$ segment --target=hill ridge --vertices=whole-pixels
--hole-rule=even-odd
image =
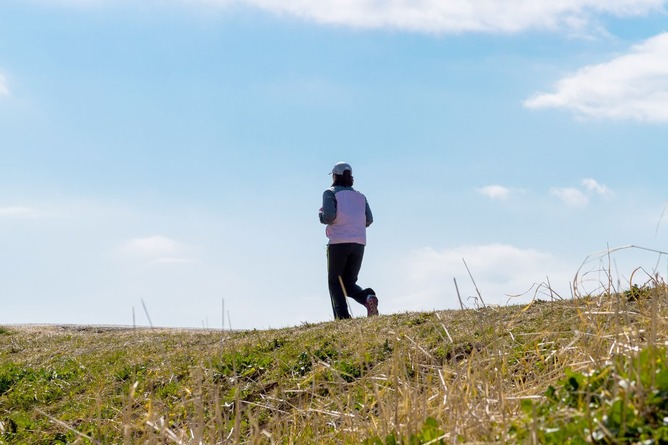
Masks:
[[[425,443],[437,438],[444,443],[461,442],[525,441],[520,433],[527,424],[526,403],[538,407],[569,373],[583,376],[609,365],[616,358],[650,347],[659,347],[666,342],[666,287],[656,286],[625,293],[507,306],[394,314],[265,330],[231,331],[170,328],[134,328],[62,326],[7,326],[0,328],[0,438],[8,443],[152,443],[378,443]]]

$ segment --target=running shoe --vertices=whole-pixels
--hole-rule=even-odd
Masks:
[[[379,315],[378,308],[378,299],[375,294],[371,294],[367,296],[366,301],[364,305],[366,307],[367,311],[367,316],[369,317],[374,316],[378,316]]]

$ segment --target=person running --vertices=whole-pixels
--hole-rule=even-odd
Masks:
[[[324,191],[319,216],[320,222],[327,225],[326,234],[329,240],[327,248],[328,286],[335,320],[351,318],[345,297],[350,297],[367,309],[367,317],[378,315],[378,299],[372,288],[360,288],[357,282],[362,263],[366,242],[366,228],[373,223],[373,217],[365,195],[353,189],[352,167],[344,162],[339,162],[333,168],[331,173],[333,181],[332,186]]]

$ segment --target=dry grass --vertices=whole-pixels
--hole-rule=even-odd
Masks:
[[[666,286],[654,280],[637,293],[604,292],[596,296],[577,295],[574,299],[536,300],[530,305],[388,315],[367,319],[354,319],[278,330],[231,332],[163,329],[134,329],[54,326],[7,327],[0,330],[0,443],[236,444],[241,443],[384,443],[389,435],[399,443],[408,443],[411,434],[419,444],[428,418],[436,419],[438,436],[432,443],[514,443],[513,425],[522,424],[521,400],[541,400],[547,388],[562,379],[566,370],[585,371],[601,368],[616,355],[627,355],[650,345],[665,345],[668,336]]]

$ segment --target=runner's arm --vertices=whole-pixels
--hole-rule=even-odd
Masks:
[[[336,218],[336,214],[337,208],[335,195],[333,191],[328,189],[323,194],[323,200],[322,207],[319,212],[319,219],[322,224],[329,224],[333,223]]]

